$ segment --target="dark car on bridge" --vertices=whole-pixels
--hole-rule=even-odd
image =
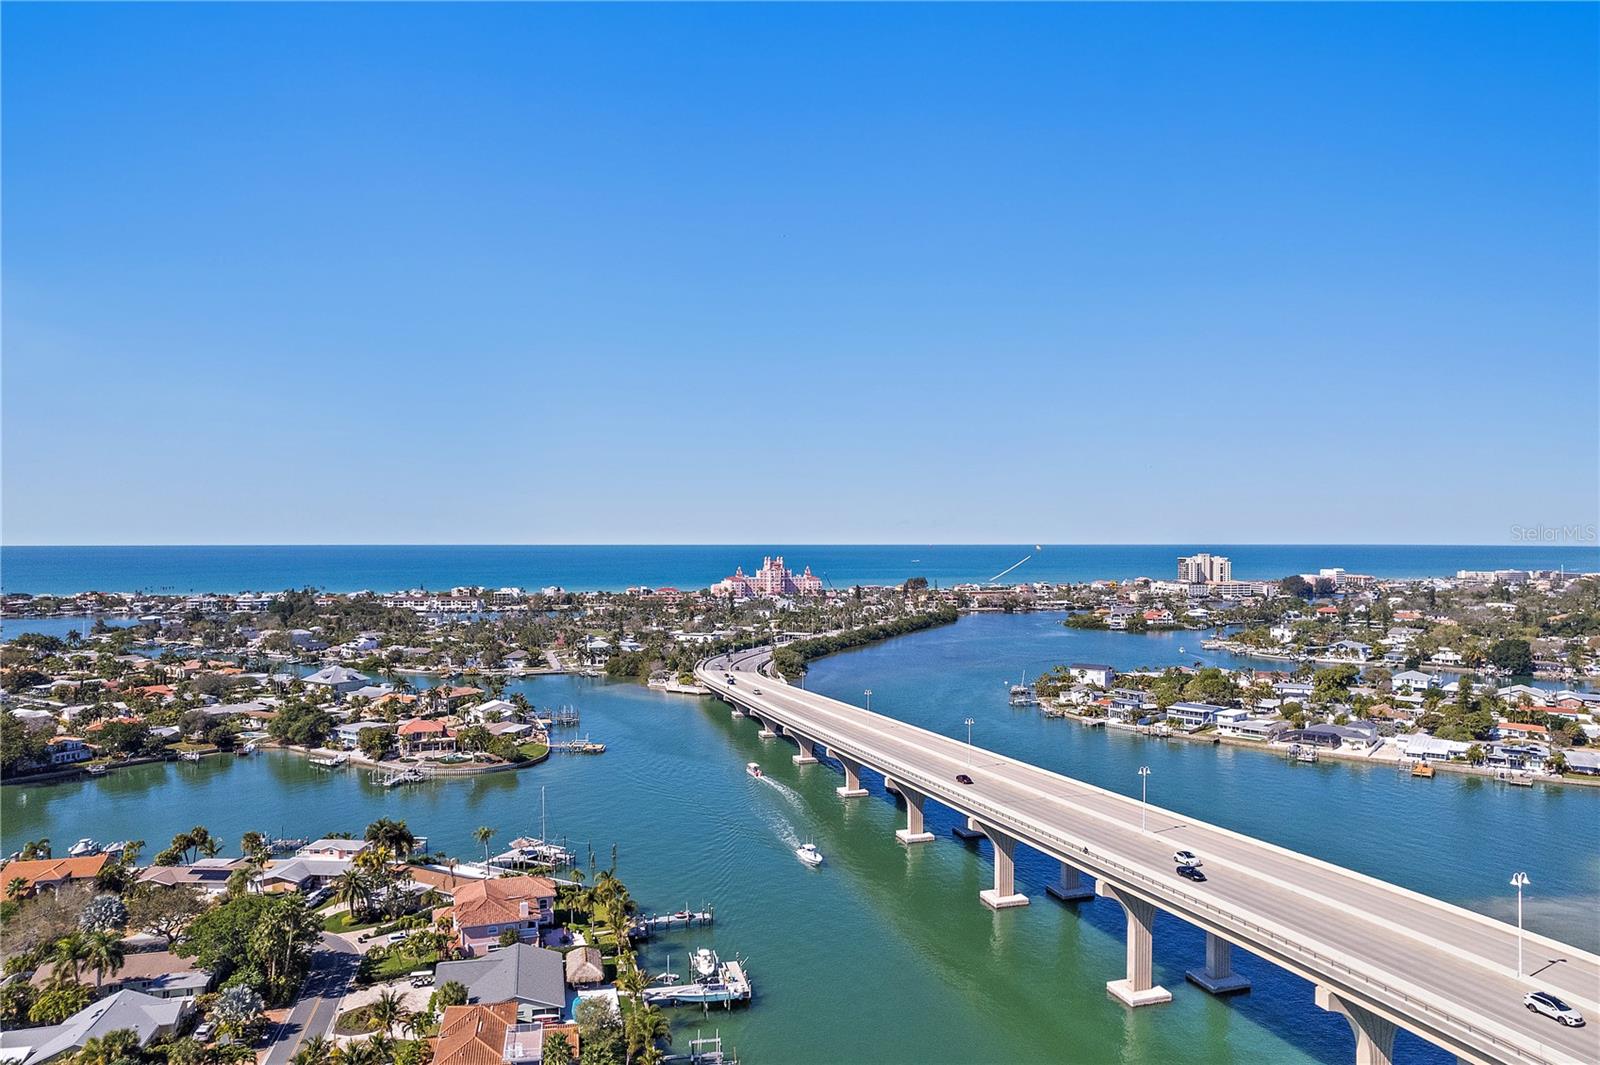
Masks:
[[[973,784],[973,779],[968,775],[964,773],[957,775],[955,778],[957,782],[965,785],[969,785]]]
[[[1182,865],[1177,867],[1177,871],[1178,875],[1195,882],[1205,882],[1207,879],[1206,874],[1194,866],[1190,865]]]

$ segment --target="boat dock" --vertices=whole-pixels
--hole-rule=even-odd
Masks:
[[[587,737],[582,740],[560,741],[551,742],[549,746],[552,751],[560,751],[564,753],[591,754],[600,754],[605,752],[606,746],[603,742],[593,741]]]
[[[721,962],[719,958],[715,977],[707,977],[699,982],[648,988],[641,993],[646,1002],[663,1005],[699,1005],[706,1009],[713,1004],[720,1004],[730,1010],[735,1003],[749,1003],[753,996],[752,987],[742,962],[737,960]]]
[[[378,768],[373,770],[369,777],[369,783],[385,788],[397,787],[405,784],[426,782],[432,778],[432,768],[418,765],[402,768]]]
[[[630,927],[630,935],[636,938],[646,938],[656,931],[669,931],[676,928],[688,928],[711,925],[714,921],[714,908],[710,907],[700,910],[691,910],[687,908],[670,914],[654,914],[636,917]]]

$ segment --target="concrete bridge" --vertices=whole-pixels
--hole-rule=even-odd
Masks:
[[[1153,917],[1161,909],[1206,931],[1206,951],[1187,978],[1213,994],[1243,991],[1249,984],[1231,971],[1235,944],[1315,984],[1317,1005],[1345,1016],[1355,1036],[1357,1065],[1388,1065],[1397,1028],[1404,1028],[1469,1062],[1591,1065],[1600,1061],[1600,957],[1533,933],[1524,937],[1526,975],[1517,975],[1517,928],[1430,897],[1049,771],[795,687],[767,674],[770,649],[718,656],[696,668],[699,680],[733,706],[734,714],[756,719],[765,738],[787,738],[798,746],[797,764],[814,763],[823,752],[843,765],[842,801],[865,795],[860,776],[868,769],[883,775],[904,802],[907,822],[894,835],[903,846],[932,841],[923,824],[926,805],[935,801],[967,817],[967,828],[994,843],[993,883],[978,900],[996,910],[1029,904],[1014,879],[1015,848],[1025,844],[1060,862],[1060,880],[1046,890],[1061,901],[1113,900],[1126,912],[1126,971],[1107,983],[1108,992],[1131,1008],[1166,1002],[1172,994],[1152,981]],[[1592,1024],[1573,1030],[1525,1009],[1522,996],[1533,989],[1550,991],[1582,1010]],[[1197,885],[1176,875],[1172,854],[1181,847],[1202,855],[1209,880]]]

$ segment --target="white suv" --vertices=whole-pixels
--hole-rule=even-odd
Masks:
[[[1530,1010],[1552,1018],[1569,1027],[1579,1027],[1585,1024],[1584,1018],[1578,1011],[1548,992],[1536,991],[1527,994],[1524,998],[1524,1005]]]

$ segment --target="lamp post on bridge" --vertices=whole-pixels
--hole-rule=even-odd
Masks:
[[[1531,884],[1526,872],[1518,871],[1511,877],[1510,884],[1516,888],[1517,894],[1517,920],[1518,928],[1517,951],[1517,978],[1521,978],[1523,974],[1523,888]]]
[[[865,689],[864,693],[866,700],[866,708],[869,713],[871,710],[871,704],[872,690],[870,689]]]
[[[972,764],[972,728],[976,721],[970,716],[963,719],[967,729],[967,743],[968,749],[967,764],[969,768]]]
[[[1141,780],[1141,831],[1147,831],[1147,782],[1151,771],[1149,765],[1143,765],[1137,770]]]

